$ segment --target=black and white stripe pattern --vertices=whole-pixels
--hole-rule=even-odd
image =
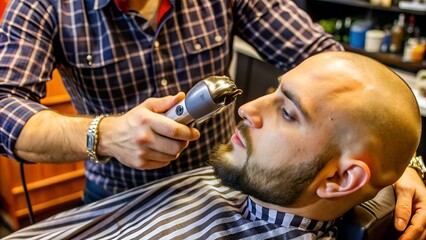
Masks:
[[[211,167],[205,167],[185,173],[118,194],[109,198],[56,215],[46,220],[9,235],[6,239],[156,239],[258,239],[333,239],[336,234],[336,229],[333,222],[325,222],[313,220],[265,208],[255,203],[245,195],[220,184],[219,180],[215,178]]]

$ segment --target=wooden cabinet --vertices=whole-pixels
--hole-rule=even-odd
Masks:
[[[53,214],[81,204],[81,199],[84,187],[84,161],[67,164],[25,164],[24,167],[27,186],[36,222]],[[0,156],[0,177],[1,203],[2,216],[7,223],[15,230],[21,227],[28,225],[28,211],[20,174],[19,163],[6,157]],[[42,103],[62,113],[71,114],[77,114],[61,81],[59,74],[55,71],[53,76],[53,80],[48,83],[47,88],[47,96],[42,101]]]

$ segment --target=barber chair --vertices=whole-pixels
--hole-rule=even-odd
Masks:
[[[339,219],[338,226],[338,240],[392,240],[397,239],[402,234],[394,228],[394,224],[395,194],[392,186],[388,186],[382,190],[372,199],[356,206],[346,213]]]

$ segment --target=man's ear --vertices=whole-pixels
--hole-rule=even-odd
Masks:
[[[370,178],[370,169],[368,165],[362,161],[355,159],[347,159],[342,161],[335,170],[333,175],[332,171],[329,175],[330,177],[324,179],[322,183],[318,187],[316,192],[319,197],[324,198],[342,197],[343,196],[349,195],[357,191],[368,183]]]

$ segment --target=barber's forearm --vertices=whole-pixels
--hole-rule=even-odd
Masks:
[[[49,110],[45,110],[37,113],[28,120],[23,129],[16,143],[14,152],[17,157],[30,162],[57,163],[72,162],[82,160],[87,158],[86,147],[86,136],[87,130],[93,118],[75,117],[66,116]]]

